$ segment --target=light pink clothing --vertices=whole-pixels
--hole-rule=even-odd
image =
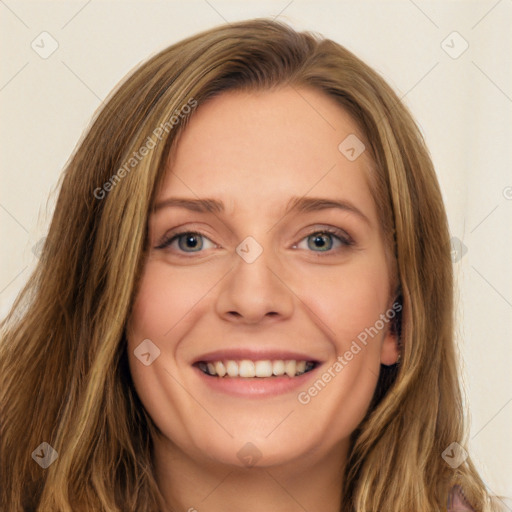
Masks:
[[[447,512],[476,512],[469,504],[465,499],[461,487],[456,484],[452,489],[448,500],[447,507]]]

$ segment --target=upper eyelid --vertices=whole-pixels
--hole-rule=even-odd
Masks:
[[[192,233],[198,234],[207,238],[210,236],[204,232],[203,228],[196,228],[194,223],[190,224],[186,223],[183,228],[179,226],[167,231],[161,238],[161,240],[175,237],[183,234]],[[345,234],[347,238],[352,238],[348,231],[345,229],[337,226],[333,226],[326,224],[314,224],[313,226],[306,228],[307,232],[304,236],[309,236],[314,233],[319,232],[332,230],[336,230],[340,232]]]

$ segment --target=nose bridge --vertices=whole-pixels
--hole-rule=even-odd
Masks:
[[[258,237],[261,243],[253,236],[249,235],[236,247],[236,253],[239,259],[235,264],[234,271],[236,275],[235,281],[243,286],[247,286],[256,293],[257,292],[262,296],[271,292],[271,289],[276,287],[276,278],[271,269],[276,266],[275,252],[272,245],[272,236],[266,236],[263,241],[261,234]]]
[[[257,321],[268,313],[286,315],[290,314],[293,302],[292,293],[283,282],[283,278],[278,275],[282,267],[276,257],[276,252],[271,245],[272,236],[257,235],[261,242],[257,240],[255,236],[248,236],[242,240],[236,248],[236,254],[233,270],[223,286],[218,302],[219,314],[236,313],[247,320]]]

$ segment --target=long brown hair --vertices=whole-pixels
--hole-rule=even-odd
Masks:
[[[396,291],[403,306],[396,328],[401,342],[401,365],[382,369],[375,395],[366,417],[353,434],[343,489],[343,512],[444,510],[450,487],[459,483],[469,503],[478,511],[496,510],[469,456],[455,471],[446,463],[441,454],[454,441],[466,447],[468,433],[463,407],[454,343],[452,267],[447,219],[434,169],[421,135],[406,107],[378,74],[339,44],[311,33],[298,33],[285,24],[260,18],[214,28],[173,45],[148,60],[120,84],[97,115],[67,165],[51,226],[37,268],[3,323],[0,349],[1,473],[0,507],[10,511],[157,511],[160,495],[154,474],[151,437],[156,428],[136,395],[128,368],[124,331],[145,257],[148,217],[169,153],[193,112],[210,98],[228,89],[265,90],[280,86],[311,87],[328,94],[342,105],[362,128],[374,164],[369,180],[387,242],[396,264]],[[59,453],[55,461],[44,469],[30,456],[45,441]]]

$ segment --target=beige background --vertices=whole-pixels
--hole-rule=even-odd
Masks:
[[[0,227],[2,244],[0,280],[0,313],[3,317],[37,261],[34,247],[45,234],[56,197],[55,190],[61,170],[92,116],[114,85],[141,60],[170,44],[196,32],[228,21],[263,16],[277,16],[297,28],[317,31],[346,46],[383,74],[411,109],[421,127],[437,169],[447,207],[452,235],[464,243],[462,259],[455,253],[458,282],[458,336],[467,397],[472,415],[470,451],[492,493],[512,495],[512,380],[509,372],[512,365],[512,249],[510,231],[512,212],[511,144],[512,140],[512,76],[510,63],[512,4],[511,0],[468,2],[464,1],[324,2],[292,0],[252,2],[214,0],[110,2],[104,1],[32,2],[0,1],[2,66],[0,71],[1,151]]]

